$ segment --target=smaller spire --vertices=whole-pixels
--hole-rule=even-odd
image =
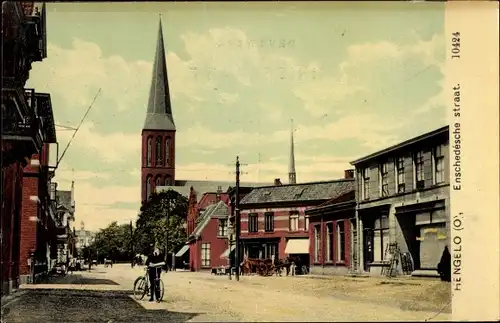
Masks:
[[[291,119],[291,127],[290,146],[290,151],[289,170],[289,184],[296,184],[296,176],[295,165],[294,146],[294,139],[293,134],[294,130],[293,123],[293,119]]]

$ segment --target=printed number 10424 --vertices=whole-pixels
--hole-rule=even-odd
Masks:
[[[451,58],[454,59],[459,59],[460,57],[460,32],[453,32],[452,35],[451,46],[452,44],[451,51]]]

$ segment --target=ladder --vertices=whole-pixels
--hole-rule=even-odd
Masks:
[[[388,265],[389,266],[384,266],[382,270],[382,275],[386,275],[388,277],[396,276],[395,275],[401,254],[397,243],[389,243],[386,248],[384,257],[384,265]],[[388,257],[388,256],[390,256],[389,260]]]

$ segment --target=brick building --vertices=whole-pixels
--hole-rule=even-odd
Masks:
[[[195,229],[188,237],[187,245],[180,250],[178,254],[189,250],[189,268],[193,271],[198,271],[204,269],[208,269],[227,265],[227,261],[219,256],[228,248],[227,225],[229,210],[227,202],[220,200],[217,203],[211,204],[202,212],[199,218],[198,223]]]
[[[306,216],[309,216],[309,223],[310,227],[309,231],[310,251],[310,272],[313,274],[345,274],[355,270],[356,250],[356,232],[355,209],[356,204],[354,186],[354,182],[351,190],[326,202],[321,204],[317,207],[309,209],[305,211]],[[353,173],[346,173],[346,177],[353,178]]]
[[[376,275],[381,273],[383,268],[388,266],[392,254],[387,252],[388,244],[395,244],[402,253],[394,254],[401,259],[397,268],[399,273],[411,273],[415,275],[437,275],[436,269],[444,248],[450,242],[449,233],[449,155],[448,151],[449,139],[449,128],[446,126],[351,162],[356,167],[356,191],[358,228],[359,262],[358,266],[360,271]]]
[[[37,102],[32,91],[26,91],[24,87],[28,78],[32,63],[41,61],[47,56],[46,37],[46,13],[44,5],[32,2],[23,2],[3,1],[2,6],[2,109],[2,161],[1,174],[2,190],[1,231],[0,235],[1,245],[1,266],[2,295],[8,293],[19,285],[21,215],[23,198],[23,168],[30,164],[30,159],[33,154],[40,154],[46,132],[44,128],[44,115],[47,111],[37,111]]]
[[[310,251],[309,236],[309,218],[306,214],[306,210],[317,206],[331,199],[344,194],[352,190],[354,185],[354,179],[342,179],[331,181],[284,185],[277,180],[274,186],[261,187],[255,188],[240,201],[241,217],[241,237],[243,253],[251,258],[270,258],[273,254],[282,259],[286,255],[297,255],[308,259]]]
[[[36,93],[31,89],[32,101],[36,103],[36,109],[42,121],[41,134],[44,142],[40,153],[33,154],[30,159],[30,163],[23,168],[23,182],[20,243],[20,273],[21,283],[30,282],[32,278],[48,272],[53,264],[51,260],[56,258],[56,203],[54,191],[56,184],[51,181],[55,175],[55,165],[51,165],[49,159],[51,146],[57,142],[50,95],[42,93]]]

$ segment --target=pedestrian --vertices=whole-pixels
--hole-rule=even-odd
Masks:
[[[155,296],[157,302],[160,302],[160,297],[161,293],[159,283],[160,279],[161,269],[165,264],[162,258],[158,249],[156,248],[148,257],[146,261],[146,266],[148,266],[148,271],[150,283],[150,293],[151,295],[149,301],[153,303]]]
[[[437,270],[439,274],[442,281],[450,282],[451,280],[451,255],[447,246],[445,246],[440,261],[437,266]]]

